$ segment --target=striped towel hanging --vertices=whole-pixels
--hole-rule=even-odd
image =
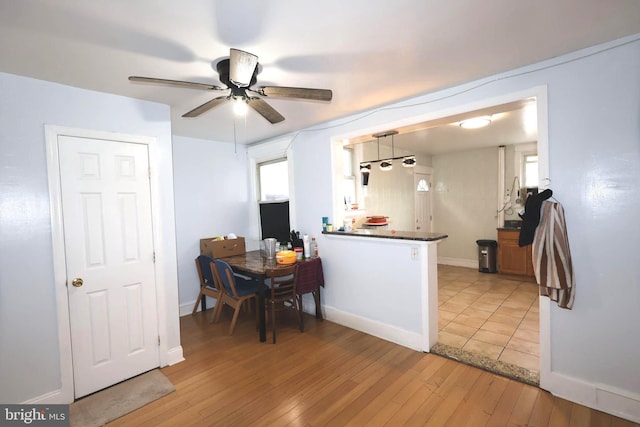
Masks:
[[[534,236],[532,257],[535,276],[540,288],[540,295],[547,296],[552,300],[557,302],[560,308],[572,309],[575,295],[575,284],[563,207],[559,202],[544,201],[541,208],[541,219]]]

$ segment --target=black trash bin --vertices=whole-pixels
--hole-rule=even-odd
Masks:
[[[477,240],[476,242],[478,246],[478,255],[479,271],[489,273],[497,273],[496,263],[497,243],[495,240]]]

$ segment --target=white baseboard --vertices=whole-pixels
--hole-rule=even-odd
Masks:
[[[70,403],[68,399],[62,389],[58,389],[25,401],[20,404],[29,405],[52,404],[66,404]],[[71,398],[71,402],[74,400]]]
[[[573,402],[619,417],[632,421],[636,423],[640,423],[640,394],[624,390],[617,389],[605,384],[598,384],[590,383],[557,373],[552,372],[546,376],[544,387],[554,395]]]
[[[310,314],[315,315],[315,302],[312,296],[305,295],[303,298],[305,298],[303,306],[304,312]],[[185,303],[179,305],[179,318],[187,315],[191,315],[196,299],[191,302]],[[215,307],[215,300],[211,298],[207,299],[207,303],[214,302],[209,308]],[[201,312],[201,307],[199,304],[197,312]]]
[[[323,306],[326,319],[339,324],[377,337],[418,351],[422,351],[422,338],[421,334],[408,331],[389,325],[339,310],[332,307]]]
[[[182,317],[186,315],[188,315],[192,313],[194,305],[196,301],[197,300],[193,300],[193,301],[186,303],[180,304],[179,307],[179,316]],[[201,306],[200,304],[197,310],[198,312],[201,311]]]
[[[170,366],[181,362],[185,360],[184,356],[183,355],[183,350],[181,346],[177,346],[168,350],[166,356],[165,361],[166,359],[166,365],[163,366]]]
[[[478,269],[479,265],[478,260],[461,259],[457,258],[442,257],[438,257],[437,261],[439,265],[440,264],[454,266],[470,268]]]

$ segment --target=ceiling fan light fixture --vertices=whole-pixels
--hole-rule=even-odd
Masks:
[[[363,174],[369,174],[371,170],[371,163],[369,162],[362,162],[364,163],[360,163],[360,172]]]
[[[466,120],[461,121],[459,124],[461,128],[468,129],[474,129],[481,128],[487,126],[491,123],[491,116],[481,116],[480,117],[476,117]]]
[[[238,97],[234,98],[233,106],[234,114],[237,116],[245,116],[247,112],[248,108],[248,105],[244,98],[243,98]]]
[[[256,67],[258,63],[258,58],[256,55],[237,49],[230,48],[230,61],[229,80],[235,85],[239,87],[248,87],[251,83],[252,78]]]
[[[270,123],[274,125],[285,120],[284,116],[271,106],[263,97],[273,97],[308,100],[331,101],[332,97],[332,91],[328,89],[280,86],[267,86],[253,87],[257,82],[257,75],[259,71],[258,56],[241,50],[231,48],[229,57],[220,59],[215,66],[219,79],[223,86],[219,86],[203,83],[138,76],[129,76],[129,81],[138,83],[147,83],[209,91],[228,91],[226,95],[216,97],[205,102],[181,116],[187,118],[195,118],[224,103],[231,101],[234,105],[235,115],[244,115],[249,107]],[[262,96],[253,96],[248,93],[260,95]]]
[[[402,160],[402,166],[407,168],[414,167],[416,164],[416,160],[415,155],[411,155],[409,156],[405,156]]]

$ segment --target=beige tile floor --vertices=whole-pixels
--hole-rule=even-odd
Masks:
[[[439,307],[439,343],[486,356],[492,359],[509,363],[539,373],[539,332],[538,287],[533,279],[478,272],[476,269],[438,265]]]

